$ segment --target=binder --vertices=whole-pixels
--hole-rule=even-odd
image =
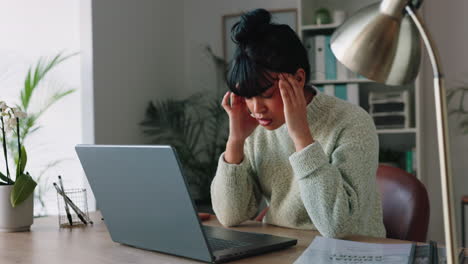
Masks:
[[[348,75],[349,70],[340,62],[337,59],[336,63],[337,71],[337,80],[347,80],[349,78]]]
[[[331,96],[335,96],[335,90],[334,85],[328,84],[326,85],[324,85],[324,93]]]
[[[325,80],[325,36],[323,35],[317,35],[315,38],[315,80]]]
[[[306,49],[309,62],[310,66],[310,78],[311,80],[315,80],[316,78],[315,59],[315,37],[314,37],[310,36],[312,37],[307,37],[304,42],[304,45]]]
[[[335,97],[336,97],[343,100],[347,101],[348,99],[347,88],[346,84],[337,84],[336,86],[335,84],[334,91]]]
[[[334,55],[331,50],[330,43],[331,37],[332,36],[329,35],[325,36],[325,78],[328,80],[336,80],[337,78],[337,61]]]
[[[349,83],[351,84],[347,84],[347,97],[348,101],[356,105],[359,105],[360,102],[359,97],[359,87],[357,83]]]

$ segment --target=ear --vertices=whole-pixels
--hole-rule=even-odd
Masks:
[[[306,77],[304,69],[300,68],[299,68],[294,75],[295,80],[303,87],[305,86],[305,81]]]

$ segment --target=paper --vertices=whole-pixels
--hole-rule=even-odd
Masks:
[[[297,264],[307,264],[311,263],[318,264],[327,264],[331,263],[336,264],[399,264],[411,263],[410,260],[412,256],[412,244],[377,244],[356,242],[320,237],[322,236],[317,236],[307,249],[303,253],[294,263]]]

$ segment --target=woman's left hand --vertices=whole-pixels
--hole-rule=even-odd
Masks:
[[[307,114],[306,110],[307,104],[304,92],[304,88],[294,78],[291,74],[279,73],[279,87],[283,102],[285,119],[289,133],[295,145],[296,151],[299,151],[314,142],[312,135],[311,135],[307,119]]]

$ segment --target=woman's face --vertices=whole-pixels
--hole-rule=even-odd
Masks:
[[[254,118],[256,118],[258,123],[265,128],[269,130],[274,130],[282,126],[285,122],[285,118],[283,108],[283,101],[280,93],[279,86],[279,78],[278,73],[271,73],[271,77],[273,77],[274,82],[272,86],[260,95],[250,98],[246,98],[245,101],[249,110]]]

